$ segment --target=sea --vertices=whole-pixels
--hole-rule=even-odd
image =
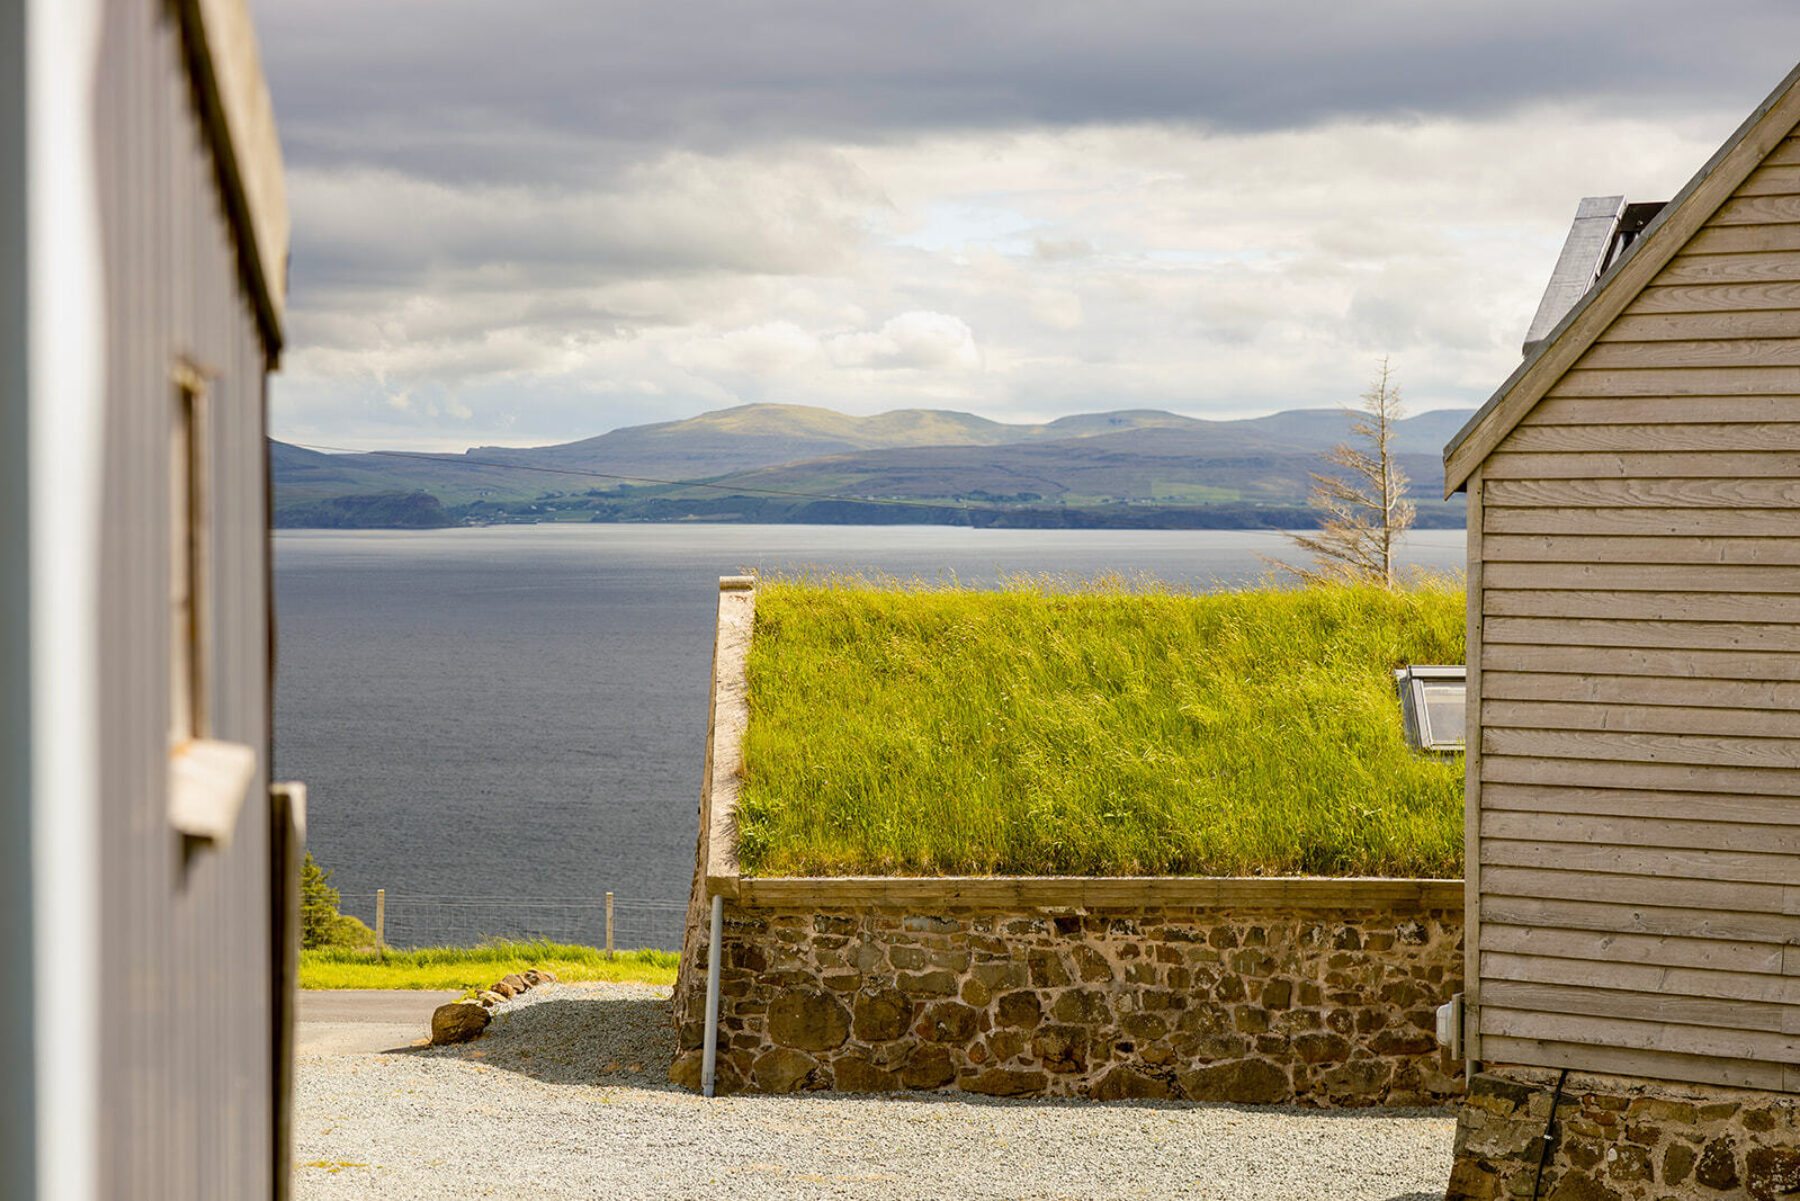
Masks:
[[[307,784],[307,845],[340,892],[343,911],[373,922],[380,889],[387,941],[401,947],[521,936],[601,945],[611,893],[615,946],[676,948],[693,868],[718,576],[745,573],[853,573],[991,589],[1020,574],[1089,578],[1114,572],[1196,591],[1249,586],[1273,571],[1269,559],[1305,562],[1279,532],[986,530],[935,526],[875,527],[674,523],[504,526],[422,531],[277,531],[274,541],[277,661],[274,778]],[[1404,561],[1430,570],[1461,571],[1466,549],[1460,529],[1411,532]]]

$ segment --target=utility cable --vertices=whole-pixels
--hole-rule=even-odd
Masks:
[[[1532,1201],[1539,1201],[1545,1164],[1551,1155],[1553,1147],[1553,1132],[1555,1125],[1556,1113],[1570,1069],[1566,1067],[1562,1069],[1553,1093],[1549,1114],[1542,1139],[1542,1146],[1532,1194]]]

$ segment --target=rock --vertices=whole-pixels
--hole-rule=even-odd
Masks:
[[[797,1050],[785,1047],[778,1047],[758,1056],[752,1067],[752,1078],[759,1092],[780,1094],[796,1091],[806,1083],[809,1076],[819,1065],[817,1060]]]
[[[545,982],[552,983],[560,982],[558,975],[549,969],[541,968],[535,969]]]
[[[510,985],[516,993],[523,993],[531,987],[522,976],[515,973],[502,977],[501,982]]]
[[[507,998],[498,993],[488,990],[482,990],[476,998],[478,1003],[488,1007],[492,1007],[503,1003]]]
[[[1040,1028],[1033,1037],[1031,1047],[1033,1055],[1041,1061],[1052,1072],[1079,1072],[1087,1070],[1088,1034],[1086,1028],[1069,1025],[1052,1025]]]
[[[897,1091],[902,1087],[899,1075],[875,1066],[862,1058],[847,1057],[836,1061],[833,1065],[835,1091],[861,1093],[873,1093]]]
[[[997,1068],[981,1073],[962,1083],[963,1091],[992,1096],[1017,1096],[1039,1092],[1048,1087],[1049,1077],[1042,1072]]]
[[[1040,1024],[1042,1016],[1040,999],[1034,991],[1022,990],[1003,995],[999,999],[997,1010],[998,1025],[1008,1027],[1032,1029]]]
[[[1331,1096],[1369,1097],[1381,1093],[1387,1085],[1391,1066],[1383,1060],[1363,1059],[1350,1061],[1322,1072],[1319,1079]]]
[[[909,995],[946,996],[956,995],[958,984],[955,974],[946,969],[934,969],[916,973],[904,972],[898,973],[898,983],[901,989]]]
[[[445,1045],[469,1041],[479,1036],[490,1022],[492,1015],[479,1003],[460,1001],[439,1006],[433,1013],[431,1028],[431,1045]]]
[[[906,1031],[911,1019],[912,1004],[903,994],[893,989],[884,989],[875,992],[858,995],[855,999],[853,1025],[856,1039],[861,1042],[872,1043],[900,1038]]]
[[[541,972],[536,969],[529,969],[522,975],[529,986],[535,987],[541,984],[548,983],[548,978]]]
[[[1549,1194],[1548,1201],[1622,1201],[1620,1193],[1579,1172],[1569,1172]]]
[[[1739,1180],[1732,1142],[1727,1138],[1718,1138],[1707,1144],[1700,1157],[1695,1169],[1695,1178],[1698,1183],[1716,1191],[1723,1192],[1735,1188]]]
[[[1095,1100],[1106,1101],[1133,1099],[1168,1099],[1173,1095],[1168,1083],[1120,1065],[1111,1069],[1094,1085],[1091,1095]]]
[[[1758,1147],[1749,1151],[1746,1157],[1745,1184],[1750,1197],[1757,1201],[1770,1201],[1800,1193],[1800,1152],[1790,1147]]]
[[[955,1001],[932,1002],[926,1008],[917,1033],[928,1041],[964,1046],[976,1034],[980,1015],[976,1009]]]
[[[1275,1065],[1262,1060],[1244,1059],[1205,1067],[1182,1073],[1179,1079],[1182,1089],[1189,1099],[1200,1101],[1228,1101],[1249,1104],[1278,1104],[1291,1099],[1292,1091],[1287,1075]]]
[[[1697,1154],[1692,1148],[1678,1141],[1671,1141],[1664,1154],[1662,1170],[1664,1183],[1668,1185],[1679,1185],[1685,1180],[1696,1162]]]
[[[697,1092],[701,1090],[701,1082],[703,1063],[703,1055],[698,1052],[689,1052],[678,1056],[671,1065],[669,1073],[669,1080],[678,1086]]]
[[[920,1049],[901,1071],[901,1078],[906,1087],[912,1089],[935,1089],[948,1084],[955,1079],[956,1071],[949,1052],[946,1048],[940,1046]]]
[[[781,994],[769,1006],[767,1028],[770,1039],[778,1046],[810,1051],[822,1051],[841,1045],[849,1035],[851,1013],[836,997],[818,990],[795,989]]]
[[[1304,1064],[1335,1064],[1350,1058],[1350,1040],[1340,1034],[1294,1034],[1294,1052]]]

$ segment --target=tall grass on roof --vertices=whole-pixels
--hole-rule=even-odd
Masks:
[[[1398,665],[1463,662],[1464,600],[1460,586],[1433,580],[1404,591],[1352,585],[1185,596],[1118,579],[1078,588],[1065,581],[1022,580],[999,592],[838,579],[765,581],[758,589],[739,827],[740,864],[751,875],[1360,875],[1448,877],[1461,873],[1462,758],[1423,758],[1406,747],[1390,672]]]

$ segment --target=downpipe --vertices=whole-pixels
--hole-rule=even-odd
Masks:
[[[720,993],[721,939],[723,895],[713,895],[711,904],[708,964],[707,970],[704,1039],[703,1046],[702,1089],[704,1097],[713,1098],[715,1094],[715,1077],[718,1031],[718,1016]]]

